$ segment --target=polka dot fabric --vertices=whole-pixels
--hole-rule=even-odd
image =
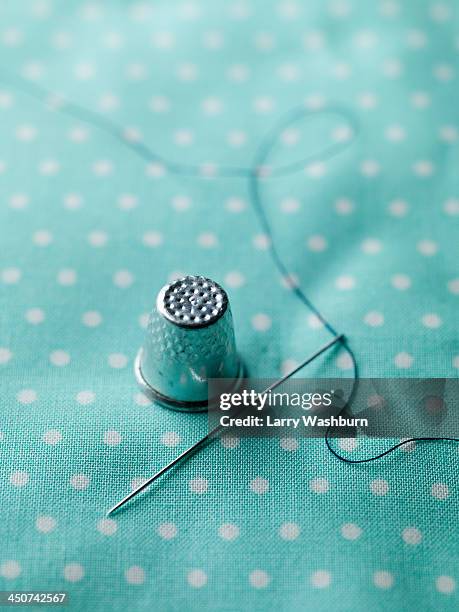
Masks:
[[[363,376],[457,376],[459,366],[458,319],[458,138],[458,6],[453,1],[337,0],[317,2],[250,0],[116,3],[35,0],[0,4],[0,305],[0,368],[2,419],[0,426],[0,589],[70,591],[70,610],[321,610],[458,610],[457,449],[449,444],[410,445],[377,463],[353,466],[338,463],[319,440],[251,440],[225,436],[176,469],[118,515],[106,519],[106,509],[192,443],[206,430],[205,415],[181,415],[154,406],[136,389],[132,368],[158,288],[180,276],[196,273],[216,280],[229,292],[239,348],[252,375],[272,378],[289,369],[330,338],[320,321],[297,302],[290,288],[298,283],[354,347]],[[288,278],[277,277],[267,250],[270,242],[253,213],[246,179],[223,177],[223,166],[250,167],[259,142],[284,114],[299,106],[315,114],[282,129],[261,173],[268,178],[271,167],[307,160],[296,174],[261,181],[261,194],[278,248],[290,271]],[[309,375],[350,376],[350,360],[335,349],[309,367]],[[179,176],[157,158],[146,162],[125,145],[143,142],[169,160],[197,166],[197,176]],[[67,112],[61,101],[70,100],[120,127],[122,140]],[[340,451],[354,457],[380,449],[381,442],[340,441]],[[341,152],[326,156],[328,146]]]

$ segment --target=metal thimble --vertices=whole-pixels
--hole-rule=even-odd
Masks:
[[[203,276],[185,276],[163,287],[159,292],[155,306],[150,314],[145,341],[137,356],[135,363],[136,377],[143,391],[152,399],[167,407],[177,410],[192,412],[206,409],[209,403],[207,383],[210,378],[230,379],[229,389],[237,387],[243,376],[243,367],[236,350],[232,316],[227,294],[219,284]]]

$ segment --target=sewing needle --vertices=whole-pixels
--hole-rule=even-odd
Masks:
[[[185,457],[191,454],[207,442],[210,441],[214,434],[223,429],[224,426],[218,425],[202,438],[195,443],[162,468],[156,473],[139,486],[132,491],[105,513],[107,517],[112,514],[150,485]],[[344,340],[344,335],[342,334],[336,336],[312,355],[306,359],[291,371],[261,392],[261,396],[276,388],[296,373],[338,342]]]

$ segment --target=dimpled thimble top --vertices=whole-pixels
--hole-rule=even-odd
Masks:
[[[163,289],[158,296],[157,308],[159,312],[171,322],[182,327],[197,328],[210,325],[217,321],[226,311],[228,304],[228,296],[222,287],[210,279],[200,276],[186,276],[175,281]]]

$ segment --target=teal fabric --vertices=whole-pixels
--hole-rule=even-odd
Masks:
[[[112,520],[104,512],[134,485],[175,457],[206,430],[205,415],[180,415],[150,404],[136,388],[132,366],[157,289],[181,272],[208,275],[227,288],[232,304],[238,344],[251,376],[276,377],[331,338],[277,276],[250,201],[246,179],[219,176],[220,167],[250,167],[260,141],[283,115],[299,105],[312,111],[331,107],[336,113],[318,113],[283,130],[267,163],[281,165],[308,158],[304,171],[262,181],[263,203],[274,229],[276,243],[295,280],[354,347],[362,376],[457,376],[459,366],[458,319],[459,108],[457,101],[458,8],[455,2],[266,1],[60,3],[43,1],[0,3],[0,270],[0,371],[2,415],[0,430],[0,589],[69,591],[71,610],[403,610],[457,610],[459,570],[457,518],[457,449],[452,443],[420,444],[368,465],[352,466],[336,462],[321,440],[299,442],[227,439],[210,446],[170,473]],[[104,129],[71,115],[59,95],[126,129],[127,141],[139,138],[169,160],[201,167],[202,176],[183,176],[146,161]],[[306,375],[350,376],[348,357],[334,350],[308,368]],[[381,448],[381,441],[364,445],[342,440],[341,451],[354,458]],[[329,145],[340,147],[331,157],[322,153]]]

